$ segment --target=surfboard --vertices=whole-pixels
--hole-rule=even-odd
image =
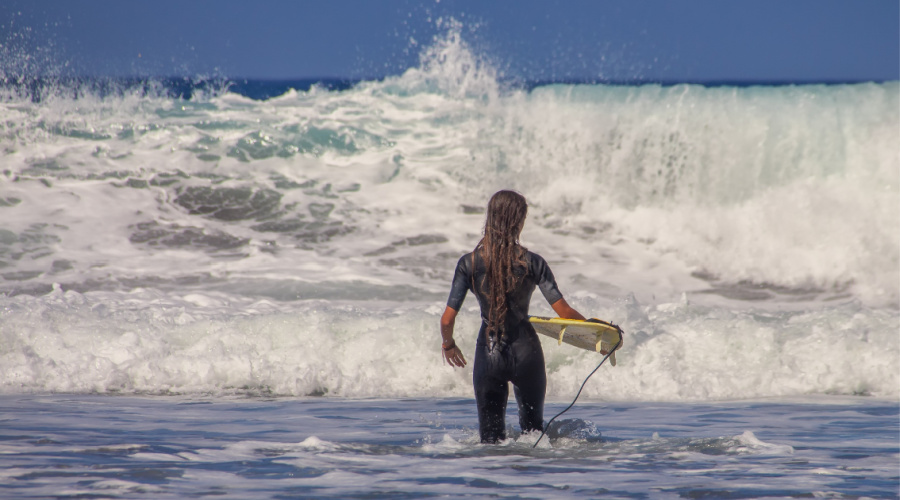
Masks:
[[[537,333],[556,339],[560,345],[564,343],[587,350],[597,352],[603,351],[610,352],[621,339],[621,330],[617,325],[597,319],[587,320],[581,320],[530,316],[529,320]],[[612,365],[616,365],[615,351],[608,357]]]

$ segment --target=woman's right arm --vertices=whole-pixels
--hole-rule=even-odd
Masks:
[[[440,325],[442,340],[442,351],[443,357],[451,366],[464,367],[466,362],[461,350],[457,347],[453,338],[453,332],[456,318],[458,311],[448,306],[445,309],[440,321]]]
[[[467,254],[460,258],[456,267],[446,308],[440,320],[440,328],[442,339],[442,356],[451,366],[464,367],[466,363],[461,351],[456,345],[453,337],[455,320],[466,296],[470,279],[467,257],[473,254]]]

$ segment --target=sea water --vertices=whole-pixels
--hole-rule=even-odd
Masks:
[[[231,498],[480,496],[895,497],[900,493],[900,158],[900,83],[750,87],[560,84],[521,88],[508,84],[452,30],[423,51],[420,65],[400,75],[338,89],[315,86],[257,100],[219,85],[178,96],[160,82],[114,86],[47,82],[39,88],[6,79],[0,106],[0,459],[3,496],[149,498],[221,495]],[[620,324],[627,336],[616,367],[604,366],[586,385],[578,403],[534,450],[537,435],[518,435],[512,404],[509,440],[496,447],[478,444],[470,365],[460,370],[441,364],[438,325],[456,260],[479,241],[487,198],[503,187],[519,190],[530,202],[522,243],[548,260],[567,300],[581,312]],[[565,408],[600,357],[547,340],[548,418]],[[480,318],[470,297],[458,318],[456,340],[470,359]],[[537,293],[532,314],[553,313]]]
[[[166,397],[39,395],[35,396],[0,396],[3,439],[0,449],[0,493],[6,498],[185,498],[211,496],[219,498],[418,498],[441,497],[577,498],[894,498],[897,494],[897,405],[893,401],[841,396],[767,400],[693,403],[639,402],[585,402],[534,448],[538,435],[516,435],[498,445],[479,445],[470,398],[406,398],[402,399]]]

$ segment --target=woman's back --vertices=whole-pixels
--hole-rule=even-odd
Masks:
[[[507,312],[504,324],[506,332],[512,333],[523,321],[527,321],[531,298],[535,288],[539,287],[548,303],[553,304],[562,297],[549,266],[540,255],[523,249],[523,264],[514,265],[511,270],[515,278],[515,286],[506,294]],[[463,256],[458,261],[452,284],[448,305],[459,311],[467,291],[471,290],[477,299],[481,310],[482,321],[487,323],[490,306],[490,299],[488,295],[491,285],[485,261],[477,250]]]

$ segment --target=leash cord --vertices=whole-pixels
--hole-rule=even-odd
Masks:
[[[589,379],[618,348],[622,341],[622,336],[620,332],[619,340],[613,348],[601,361],[597,366],[586,378],[582,384],[578,392],[570,405],[553,417],[544,428],[541,435],[532,447],[534,449],[549,429],[552,422],[557,418],[573,407]]]

